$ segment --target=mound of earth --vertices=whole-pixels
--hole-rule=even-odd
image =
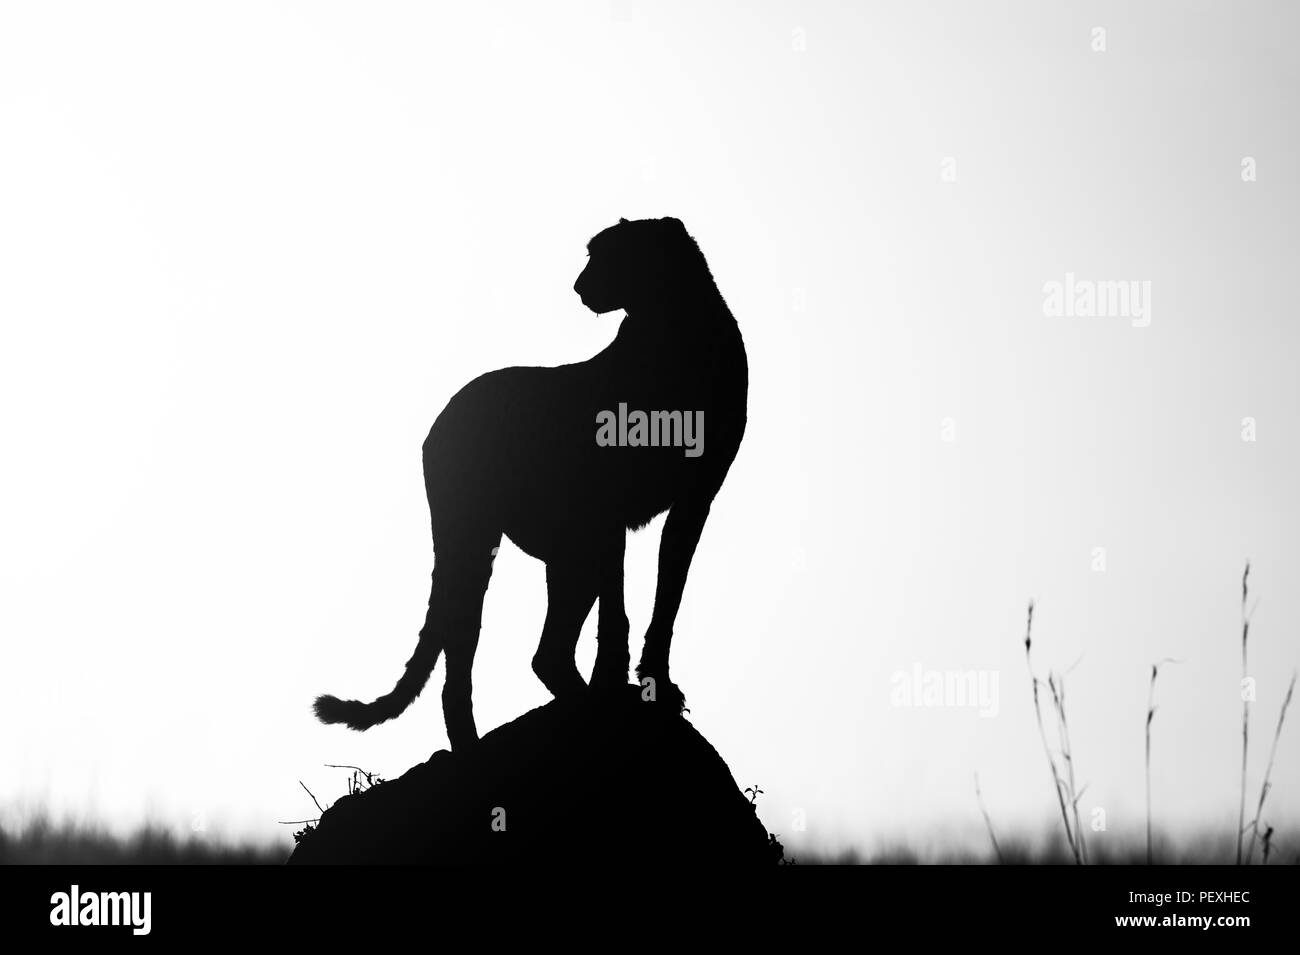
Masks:
[[[486,734],[468,755],[441,751],[397,778],[339,799],[302,838],[289,861],[293,864],[489,864],[532,863],[655,865],[697,863],[773,865],[782,859],[781,846],[769,835],[718,753],[685,718],[659,703],[643,701],[638,687],[628,686],[626,694],[589,694],[577,701],[554,701]]]

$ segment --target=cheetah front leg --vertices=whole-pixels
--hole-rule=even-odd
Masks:
[[[685,699],[681,691],[671,680],[669,674],[669,656],[674,624],[692,559],[711,507],[712,498],[701,495],[684,499],[672,507],[665,522],[660,543],[656,592],[652,618],[646,634],[643,652],[637,667],[637,675],[646,697],[679,710],[684,709]]]

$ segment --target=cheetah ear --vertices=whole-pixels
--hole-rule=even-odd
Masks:
[[[619,221],[618,225],[628,224],[629,220],[625,218],[620,218]]]

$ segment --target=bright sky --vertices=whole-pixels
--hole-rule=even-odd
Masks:
[[[1157,819],[1169,825],[1235,826],[1240,749],[1240,574],[1253,561],[1251,796],[1258,786],[1285,685],[1300,660],[1300,401],[1293,287],[1300,215],[1294,4],[610,3],[579,4],[251,3],[6,4],[0,8],[0,618],[0,806],[13,815],[38,806],[130,827],[146,819],[240,836],[287,838],[275,821],[314,814],[297,780],[325,799],[345,789],[327,763],[354,763],[393,777],[446,744],[436,693],[427,693],[400,720],[361,735],[314,722],[309,703],[321,691],[370,698],[392,687],[422,625],[431,560],[419,448],[433,418],[462,383],[494,367],[579,361],[611,340],[618,316],[592,317],[571,292],[588,237],[622,217],[677,215],[697,237],[744,333],[751,367],[750,430],[705,531],[678,622],[673,664],[697,725],[760,798],[768,828],[809,844],[927,843],[980,826],[973,774],[1000,829],[1048,825],[1055,805],[1033,717],[1022,647],[1025,602],[1035,598],[1038,665],[1064,670],[1083,812],[1103,809],[1114,833],[1143,823],[1143,728],[1151,663],[1178,657],[1159,677],[1152,774]],[[507,544],[497,561],[474,678],[479,728],[497,726],[549,698],[528,668],[544,615],[543,567]],[[1046,283],[1137,282],[1149,317],[1045,315]],[[996,708],[896,706],[901,677],[975,672],[997,692]],[[649,618],[659,521],[630,541],[627,595],[635,642]],[[1294,724],[1279,748],[1269,817],[1295,819],[1300,772]],[[579,653],[591,663],[594,614]]]

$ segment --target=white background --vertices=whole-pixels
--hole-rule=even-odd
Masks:
[[[750,430],[701,542],[677,628],[673,662],[696,724],[728,760],[741,786],[760,784],[763,820],[794,844],[924,846],[980,836],[973,773],[1000,830],[1031,831],[1050,825],[1055,805],[1033,719],[1021,641],[1026,600],[1036,598],[1039,665],[1065,670],[1083,813],[1104,808],[1115,836],[1143,822],[1142,736],[1150,663],[1177,656],[1157,687],[1153,776],[1157,821],[1174,829],[1235,826],[1240,747],[1239,581],[1244,560],[1254,560],[1252,801],[1286,681],[1300,658],[1300,472],[1296,329],[1298,20],[1294,4],[621,3],[575,4],[8,3],[0,14],[0,819],[43,811],[130,828],[148,819],[214,837],[288,838],[276,821],[315,814],[297,780],[327,799],[343,792],[343,776],[322,763],[355,763],[393,777],[446,744],[434,691],[395,722],[362,735],[314,723],[309,703],[320,691],[372,699],[395,682],[423,619],[431,560],[419,449],[431,421],[459,386],[490,367],[580,361],[611,340],[618,316],[592,317],[571,292],[588,237],[622,217],[679,216],[698,239],[745,335],[751,365]],[[507,544],[496,563],[475,677],[479,727],[497,726],[548,699],[528,668],[544,614],[543,568]],[[1043,316],[1043,284],[1078,277],[1152,282],[1151,323]],[[998,671],[999,714],[891,706],[892,673],[924,669]],[[629,545],[628,599],[635,640],[648,622],[659,521]],[[1296,807],[1300,776],[1294,725],[1283,739],[1270,802],[1275,823]],[[1256,158],[1258,182],[1241,181],[1244,156]]]

